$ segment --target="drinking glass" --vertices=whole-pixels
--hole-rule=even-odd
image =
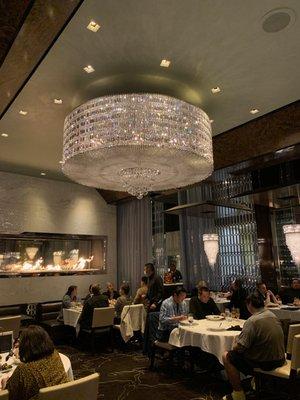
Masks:
[[[231,315],[231,314],[230,310],[226,308],[225,311],[225,318],[227,321],[231,321],[232,320]]]
[[[188,321],[191,325],[194,321],[194,319],[193,314],[188,314]]]

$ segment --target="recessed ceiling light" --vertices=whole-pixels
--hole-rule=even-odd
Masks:
[[[62,161],[59,161],[60,164],[64,164],[64,161],[60,160]]]
[[[94,72],[95,70],[91,65],[87,65],[87,66],[83,68],[85,72],[90,73]]]
[[[295,23],[296,19],[296,14],[294,10],[289,8],[275,8],[263,16],[262,22],[262,26],[263,30],[267,33],[276,33],[281,31],[287,28],[289,28]]]
[[[4,133],[2,133],[1,136],[4,137],[8,137],[8,134]]]
[[[250,110],[250,113],[253,114],[253,115],[258,113],[260,111],[258,109],[254,108]]]
[[[56,99],[53,100],[55,104],[62,104],[63,102],[63,100],[61,99],[54,98]]]
[[[20,110],[19,113],[20,114],[24,116],[27,115],[28,112],[24,110]]]
[[[211,92],[214,94],[219,93],[221,90],[219,86],[217,86],[212,88],[211,87]]]
[[[171,62],[171,61],[164,59],[162,60],[161,61],[160,66],[163,67],[168,68],[170,66]]]
[[[45,172],[41,172],[40,175],[42,176],[46,176],[46,173]]]
[[[87,26],[87,29],[93,32],[97,32],[99,29],[100,27],[101,26],[94,21],[92,19]]]

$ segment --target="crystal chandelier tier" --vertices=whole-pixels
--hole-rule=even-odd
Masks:
[[[292,258],[294,262],[298,267],[298,268],[300,272],[300,224],[292,224],[288,225],[284,225],[283,227],[283,231],[285,235],[286,243],[286,244],[290,251]]]
[[[216,263],[217,257],[219,249],[219,239],[218,234],[203,234],[204,251],[205,251],[209,264],[212,268]]]
[[[199,108],[177,99],[168,96],[156,94],[127,94],[102,97],[91,100],[75,109],[66,117],[64,127],[63,156],[63,171],[68,177],[77,182],[89,186],[110,190],[124,190],[140,199],[150,191],[158,191],[186,186],[201,181],[210,175],[213,170],[213,162],[211,128],[209,119],[205,112]]]

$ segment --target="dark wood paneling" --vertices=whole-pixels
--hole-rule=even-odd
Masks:
[[[273,254],[272,248],[273,244],[270,212],[270,208],[266,206],[255,205],[255,215],[257,230],[258,245],[259,263],[261,274],[262,281],[266,283],[271,290],[278,290],[276,270]]]
[[[219,169],[269,153],[275,152],[276,150],[296,144],[300,142],[300,101],[294,103],[235,128],[214,137],[213,142],[214,157],[215,169]]]
[[[33,0],[0,0],[0,68],[19,31],[30,9],[34,2]]]
[[[35,0],[35,1],[28,14],[2,65],[0,72],[0,85],[1,89],[0,104],[0,118],[2,117],[44,57],[83,1],[84,0]],[[3,24],[5,20],[10,21],[10,15],[2,15]],[[25,3],[27,1],[13,1],[9,0],[7,3]],[[9,27],[9,21],[5,24]]]

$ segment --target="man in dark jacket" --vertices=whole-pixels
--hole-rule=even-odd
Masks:
[[[148,278],[148,284],[147,282],[148,289],[147,298],[149,302],[149,306],[148,310],[151,311],[159,311],[161,303],[163,299],[163,282],[161,277],[156,274],[154,266],[152,263],[149,263],[145,264],[145,273]]]
[[[80,328],[83,329],[91,329],[93,317],[93,314],[94,308],[98,308],[107,307],[109,306],[108,297],[100,293],[100,289],[99,285],[95,284],[91,286],[91,291],[93,295],[93,296],[88,299],[84,304],[82,312],[79,320]]]
[[[190,301],[189,307],[190,313],[194,315],[192,316],[196,319],[203,319],[208,315],[219,315],[220,311],[217,306],[213,299],[210,297],[210,293],[208,288],[206,287],[201,287],[200,289],[199,287],[199,292],[198,296],[192,297]]]

